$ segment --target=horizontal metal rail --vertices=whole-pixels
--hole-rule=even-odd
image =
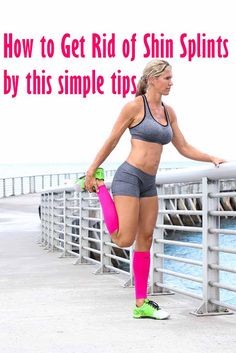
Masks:
[[[188,264],[199,266],[202,266],[202,262],[200,261],[184,258],[168,255],[160,254],[156,253],[156,254],[153,255],[155,256],[163,259],[174,260],[172,261],[182,262]]]
[[[230,197],[236,197],[236,192],[222,192],[218,193],[209,193],[209,197],[211,198],[215,198]]]
[[[29,175],[15,176],[0,178],[0,198],[3,198],[11,196],[17,196],[26,194],[42,192],[44,190],[50,192],[49,188],[58,188],[62,185],[70,184],[71,183],[83,175],[85,174],[81,171],[76,172],[51,173]],[[116,171],[112,170],[109,170],[105,172],[106,177],[112,177]]]
[[[155,285],[160,288],[162,288],[171,292],[175,292],[192,297],[193,298],[200,299],[204,298],[202,296],[189,291],[187,291],[183,289],[172,286],[167,285],[159,282],[156,282]]]
[[[88,241],[100,244],[101,242],[101,240],[100,239],[96,239],[89,237],[82,236],[82,239],[85,240],[90,240]]]
[[[83,246],[82,248],[85,250],[88,250],[89,251],[100,255],[101,253],[101,251],[95,249],[90,247]]]
[[[80,254],[76,253],[76,252],[71,250],[67,250],[67,253],[71,254],[71,255],[76,257],[80,257]]]
[[[220,229],[214,228],[209,228],[209,233],[214,234],[219,234],[232,235],[236,235],[236,230],[230,229],[231,230],[227,229],[218,228]]]
[[[158,242],[155,238],[155,242],[158,243],[166,244],[170,245],[189,247],[198,249],[202,249],[204,247],[200,244],[187,242],[176,241],[172,240],[158,239]]]
[[[80,239],[80,235],[75,234],[71,232],[67,232],[67,234],[74,238],[79,239]],[[68,240],[68,245],[70,243]],[[72,243],[75,244],[77,243]]]
[[[212,304],[213,304],[218,307],[222,307],[227,309],[235,311],[235,306],[228,304],[218,300],[212,299],[211,299],[208,301]]]
[[[184,279],[190,280],[196,282],[201,283],[203,282],[202,278],[197,277],[195,276],[187,275],[174,271],[164,269],[160,268],[154,268],[155,271],[170,275],[176,277],[178,277]]]
[[[70,245],[74,246],[75,247],[80,247],[80,245],[73,242],[68,241],[67,244]],[[67,252],[72,252],[69,250],[67,250]]]
[[[178,199],[195,198],[201,198],[202,196],[202,194],[200,193],[193,194],[189,193],[185,194],[184,193],[182,194],[177,193],[173,194],[168,194],[158,195],[158,198],[161,199]]]
[[[119,246],[114,243],[109,242],[105,242],[104,244],[109,246],[115,248],[119,249]],[[130,248],[126,248],[128,247],[124,248],[122,249],[124,250],[130,250]]]
[[[87,256],[82,256],[82,260],[83,260],[97,264],[101,263],[100,262],[100,261]]]
[[[214,282],[211,281],[209,282],[210,286],[215,287],[222,289],[228,290],[231,291],[236,292],[236,287],[230,286],[222,283]]]
[[[209,246],[209,250],[212,251],[222,252],[227,253],[236,254],[236,247],[235,249],[231,248],[219,247],[215,247]]]
[[[215,216],[230,217],[236,217],[236,211],[209,211],[210,215]]]
[[[112,259],[118,260],[122,262],[124,262],[128,264],[131,262],[129,261],[131,260],[127,259],[117,256],[116,256],[109,254],[105,254],[107,253],[103,254],[107,257],[111,258]]]
[[[123,274],[127,275],[127,271],[121,269],[117,269],[116,267],[109,265],[105,265],[104,267],[109,270],[119,273],[123,273]]]
[[[196,227],[180,226],[168,225],[162,224],[162,225],[160,224],[156,227],[160,229],[173,230],[177,230],[187,232],[202,232],[202,228],[200,227]]]
[[[201,215],[203,214],[202,211],[185,210],[159,210],[159,213],[162,214],[167,214],[171,215],[175,214],[184,215]]]
[[[236,269],[223,266],[215,264],[211,264],[210,263],[209,268],[214,270],[223,271],[227,272],[236,273]]]

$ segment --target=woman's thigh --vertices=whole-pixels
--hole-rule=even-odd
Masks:
[[[153,233],[156,223],[158,211],[158,200],[157,196],[153,196],[155,197],[148,197],[140,198],[139,214],[138,225],[136,240],[136,250],[139,251],[144,251],[148,250],[147,247],[150,247],[152,242]]]
[[[140,198],[135,197],[131,196],[119,195],[115,195],[114,200],[118,216],[119,224],[119,228],[118,237],[123,239],[128,245],[125,246],[128,246],[132,245],[135,239],[137,233],[139,221]]]

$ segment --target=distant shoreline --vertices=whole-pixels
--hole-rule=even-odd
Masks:
[[[70,173],[85,172],[88,167],[88,163],[7,163],[2,163],[0,166],[0,178],[7,178],[25,176],[29,176],[45,174]],[[165,168],[182,168],[200,165],[204,163],[200,162],[197,162],[189,160],[185,161],[171,161],[161,162],[160,169]],[[115,170],[123,162],[107,162],[102,165],[106,170]]]

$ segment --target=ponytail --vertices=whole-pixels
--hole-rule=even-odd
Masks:
[[[146,80],[145,76],[142,76],[139,81],[137,85],[136,92],[135,96],[137,97],[137,96],[145,94],[147,90],[147,78]]]

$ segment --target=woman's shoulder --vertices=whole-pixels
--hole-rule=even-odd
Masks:
[[[164,105],[168,112],[170,120],[171,123],[175,121],[177,119],[176,114],[172,106],[169,105],[164,103]]]
[[[143,109],[143,100],[142,96],[137,96],[132,100],[128,102],[125,104],[123,110],[124,108],[127,112],[132,113],[135,115],[142,109]]]

